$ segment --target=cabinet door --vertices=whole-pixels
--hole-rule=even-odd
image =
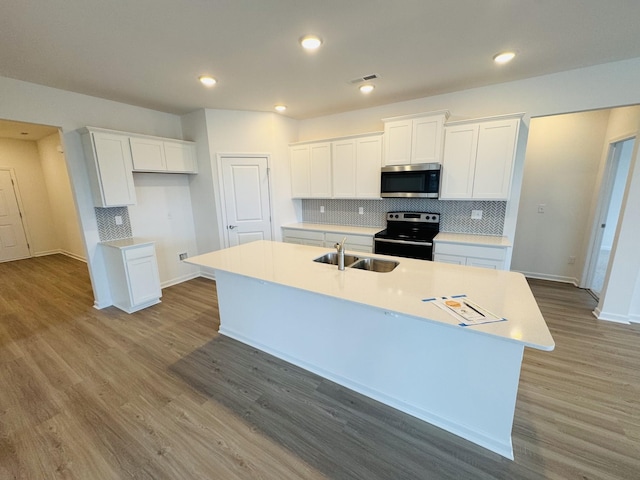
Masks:
[[[134,205],[136,201],[132,170],[132,159],[128,136],[99,132],[92,132],[91,136],[94,150],[100,196],[94,196],[97,206],[104,207]]]
[[[293,198],[306,198],[310,197],[310,152],[309,145],[304,145],[300,146],[295,146],[290,148],[291,176],[291,192]]]
[[[169,142],[163,141],[167,172],[180,173],[197,173],[197,166],[195,150],[195,145],[191,144]]]
[[[131,152],[133,161],[133,168],[135,171],[158,172],[162,172],[166,171],[166,163],[163,142],[160,140],[144,138],[130,137]]]
[[[504,268],[504,262],[499,260],[495,260],[482,258],[478,258],[468,257],[466,260],[466,265],[471,266],[485,268],[494,269],[498,270]]]
[[[458,126],[445,127],[444,151],[441,176],[441,186],[440,199],[472,199],[478,132],[479,128],[478,124],[467,124]]]
[[[440,116],[428,117],[413,120],[412,148],[411,159],[411,163],[430,163],[435,162],[440,163],[442,160],[442,144],[444,117]]]
[[[127,274],[129,281],[132,307],[152,301],[157,300],[161,295],[161,291],[157,263],[155,255],[148,256],[131,259],[126,261]]]
[[[385,156],[384,161],[385,165],[392,165],[407,164],[411,163],[411,152],[413,120],[402,120],[385,123]]]
[[[466,265],[466,257],[462,256],[434,253],[434,261],[439,262],[460,265]]]
[[[309,144],[310,168],[310,191],[311,197],[327,198],[331,198],[331,144],[327,142],[325,143]]]
[[[372,137],[364,137],[356,140],[356,168],[355,191],[357,197],[366,198],[380,198],[381,165],[382,161],[382,139],[380,135]]]
[[[478,142],[473,190],[473,198],[493,200],[507,200],[509,195],[515,153],[516,141],[519,124],[519,119],[510,119],[485,122],[479,125]]]
[[[332,177],[333,197],[338,198],[352,198],[356,197],[356,183],[361,173],[357,171],[356,160],[356,143],[352,138],[351,140],[337,141],[332,143]]]

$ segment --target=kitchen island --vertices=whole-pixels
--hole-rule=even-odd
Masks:
[[[190,258],[188,262],[215,270],[220,316],[220,333],[255,347],[483,446],[508,458],[513,458],[511,433],[524,346],[552,351],[554,343],[525,279],[521,274],[396,257],[369,256],[395,260],[400,263],[393,271],[384,273],[348,268],[340,272],[336,266],[312,261],[332,249],[265,241],[259,241]],[[462,327],[456,318],[426,299],[464,294],[507,321]]]

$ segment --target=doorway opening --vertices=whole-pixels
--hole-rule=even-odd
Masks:
[[[11,248],[0,248],[0,261],[10,261],[59,253],[86,262],[86,252],[62,142],[60,129],[54,126],[34,124],[0,119],[0,193],[5,198],[0,203],[0,209],[17,215],[4,215],[2,241],[4,246],[12,244],[29,246],[21,249]],[[19,241],[23,235],[26,242]],[[7,226],[10,219],[11,227]]]
[[[603,181],[599,199],[599,214],[596,218],[594,226],[595,236],[589,257],[586,287],[593,296],[598,300],[600,299],[607,277],[609,263],[621,209],[635,141],[635,136],[610,143],[607,157],[606,176]]]

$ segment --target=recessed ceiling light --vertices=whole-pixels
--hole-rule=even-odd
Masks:
[[[210,87],[214,86],[217,82],[217,80],[213,77],[209,75],[202,75],[198,77],[200,82],[204,85],[208,87]]]
[[[319,48],[322,44],[322,39],[315,35],[305,35],[300,39],[300,43],[303,48],[307,50],[315,50]]]
[[[279,104],[274,106],[274,109],[279,112],[283,112],[286,111],[287,108],[286,105]]]
[[[509,62],[516,56],[515,52],[503,52],[496,54],[493,58],[494,62],[498,64],[504,64]]]
[[[359,89],[362,93],[366,94],[370,93],[374,90],[375,86],[371,84],[364,84],[359,87]]]

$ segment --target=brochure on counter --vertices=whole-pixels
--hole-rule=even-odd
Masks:
[[[423,299],[423,302],[428,302],[433,304],[455,317],[459,322],[459,326],[470,326],[503,321],[507,321],[507,319],[494,314],[481,306],[463,294],[461,295],[455,295],[447,297],[436,297]]]

